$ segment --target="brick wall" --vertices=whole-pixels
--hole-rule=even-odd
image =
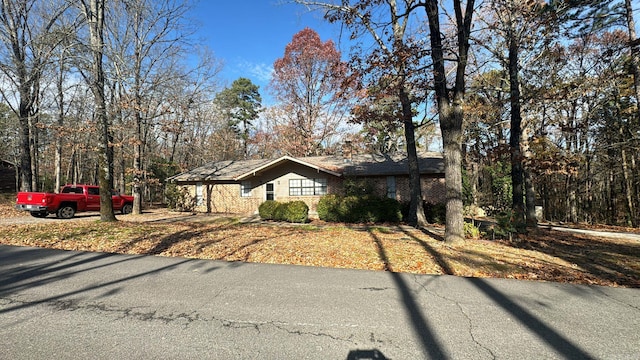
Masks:
[[[260,185],[252,190],[251,196],[245,197],[240,196],[240,184],[202,184],[203,201],[195,210],[202,212],[241,214],[252,214],[256,213],[260,204],[265,201],[264,185]],[[421,180],[423,198],[425,202],[434,203],[445,203],[445,193],[444,178],[428,177],[423,176]],[[396,199],[401,202],[408,202],[410,198],[409,185],[409,178],[405,176],[396,176]],[[276,200],[281,202],[301,200],[309,206],[310,214],[315,214],[320,196],[306,196],[284,197],[280,196]],[[387,177],[375,177],[368,180],[376,195],[383,197],[387,195]],[[344,194],[344,189],[340,179],[329,177],[327,185],[327,193]],[[196,197],[196,185],[187,185],[191,196]]]

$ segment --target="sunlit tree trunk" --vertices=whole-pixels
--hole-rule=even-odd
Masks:
[[[464,227],[462,189],[462,152],[463,130],[462,132],[466,68],[468,56],[471,22],[474,9],[474,0],[467,1],[464,13],[459,0],[455,0],[453,4],[457,28],[457,44],[458,48],[455,83],[453,89],[448,88],[445,67],[445,60],[442,35],[439,18],[439,5],[437,0],[428,0],[424,4],[429,24],[430,34],[431,55],[433,62],[434,90],[436,95],[440,125],[443,140],[445,171],[446,201],[446,215],[445,242],[455,243],[464,241]]]
[[[113,140],[110,127],[110,122],[107,114],[105,96],[105,80],[103,66],[104,36],[104,18],[105,0],[81,0],[83,14],[88,24],[92,62],[90,86],[95,102],[95,117],[98,123],[100,152],[98,156],[98,177],[100,189],[100,207],[101,221],[111,222],[117,220],[114,213],[111,197],[111,191],[113,187],[113,161],[114,157],[112,144]]]

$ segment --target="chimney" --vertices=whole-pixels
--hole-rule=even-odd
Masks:
[[[351,140],[345,140],[345,141],[342,147],[342,151],[343,159],[345,163],[349,163],[352,162],[353,155],[353,151],[352,144]]]

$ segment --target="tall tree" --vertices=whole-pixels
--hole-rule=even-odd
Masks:
[[[285,140],[283,150],[292,155],[318,155],[331,144],[329,143],[338,132],[344,122],[344,116],[350,100],[342,96],[346,79],[347,66],[341,59],[341,55],[331,40],[323,42],[315,31],[309,28],[305,28],[293,36],[292,41],[286,46],[284,56],[275,61],[271,87],[276,98],[285,108],[286,122],[279,127]]]
[[[249,155],[248,146],[250,131],[253,126],[253,121],[257,120],[261,107],[261,97],[259,93],[259,87],[246,78],[241,77],[233,82],[231,87],[225,89],[216,95],[215,102],[219,108],[230,127],[242,141],[243,157],[246,159]]]
[[[416,125],[414,121],[415,105],[422,102],[426,90],[419,85],[423,81],[422,70],[425,53],[419,42],[420,37],[413,33],[414,28],[409,26],[412,19],[411,13],[419,3],[413,0],[398,1],[392,0],[382,2],[364,0],[344,3],[340,5],[313,1],[297,1],[308,6],[319,7],[325,11],[325,18],[332,22],[339,22],[351,29],[352,39],[369,37],[373,42],[367,51],[356,48],[352,49],[351,68],[360,83],[361,88],[372,101],[354,108],[354,112],[360,117],[364,114],[373,114],[371,106],[385,98],[394,100],[393,110],[384,113],[394,115],[392,121],[403,128],[409,169],[410,195],[410,205],[408,222],[416,226],[425,226],[427,222],[422,204],[422,194],[415,133]]]
[[[536,226],[534,206],[536,198],[528,198],[526,204],[529,211],[525,211],[525,172],[523,150],[523,124],[521,82],[521,66],[523,50],[539,49],[552,40],[551,31],[544,32],[548,28],[555,29],[553,13],[545,11],[546,7],[545,2],[528,0],[492,0],[484,11],[482,19],[488,30],[485,37],[498,38],[498,42],[485,40],[477,41],[495,57],[505,70],[509,87],[510,121],[510,135],[509,139],[511,164],[512,200],[513,221],[515,227],[520,233],[525,230],[526,225]],[[528,194],[533,194],[532,189]]]
[[[83,75],[89,85],[95,101],[94,116],[99,128],[99,144],[100,152],[98,156],[98,165],[100,196],[100,209],[101,221],[111,222],[117,220],[114,213],[111,195],[114,183],[113,176],[113,166],[114,156],[112,144],[113,138],[110,120],[107,113],[105,94],[104,55],[105,0],[81,0],[77,3],[88,28],[89,39],[88,48],[88,54],[91,58],[90,67]]]
[[[431,53],[433,64],[434,90],[435,90],[441,131],[443,140],[445,167],[446,193],[447,191],[445,241],[452,243],[464,241],[463,223],[462,172],[462,149],[463,133],[462,129],[464,114],[464,99],[466,87],[465,80],[469,51],[469,40],[474,10],[474,0],[468,0],[464,9],[462,0],[453,0],[453,7],[455,14],[455,38],[456,50],[455,77],[452,86],[448,86],[446,67],[447,60],[445,53],[443,34],[440,23],[440,10],[437,0],[425,0],[424,6],[429,22]]]
[[[134,131],[127,143],[133,146],[133,168],[131,172],[133,176],[133,214],[141,214],[146,175],[144,168],[146,141],[145,135],[148,131],[152,119],[158,115],[156,104],[163,102],[161,87],[166,86],[176,79],[178,72],[175,64],[181,53],[185,51],[184,46],[191,31],[186,25],[186,15],[189,9],[189,2],[177,2],[170,0],[155,1],[143,0],[127,0],[111,4],[112,16],[108,19],[110,34],[109,50],[113,55],[110,64],[116,76],[114,85],[120,93],[120,101],[125,115],[131,115]]]
[[[34,0],[3,0],[0,4],[0,40],[5,49],[1,53],[0,70],[4,76],[6,83],[12,85],[12,89],[6,91],[4,86],[0,88],[3,99],[12,107],[19,120],[20,147],[21,151],[19,168],[20,182],[20,189],[24,191],[34,190],[37,185],[37,177],[34,178],[34,155],[36,123],[38,115],[38,100],[43,72],[59,40],[52,35],[55,29],[57,19],[67,8],[64,3],[54,2],[42,2]],[[18,99],[13,100],[16,94]]]

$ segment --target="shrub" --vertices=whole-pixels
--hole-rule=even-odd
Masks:
[[[466,222],[464,224],[464,230],[465,238],[475,239],[479,239],[481,237],[481,233],[479,228],[472,223]]]
[[[424,203],[424,208],[426,220],[430,223],[445,224],[446,220],[446,205],[442,203],[433,204],[429,203]]]
[[[506,210],[508,211],[503,211],[496,215],[496,225],[494,228],[494,236],[497,236],[499,238],[507,238],[512,239],[512,235],[517,232],[514,222],[513,218],[513,214],[511,210]]]
[[[321,198],[317,206],[318,215],[321,220],[333,222],[364,223],[393,222],[398,222],[402,219],[401,204],[394,199],[376,197],[371,195],[357,196],[354,195],[343,197],[335,195],[328,195]]]
[[[272,200],[268,200],[260,204],[260,205],[258,209],[259,214],[262,219],[267,220],[272,220],[274,219],[275,211],[279,204],[277,201]]]
[[[174,184],[168,184],[165,191],[165,195],[167,199],[167,207],[172,210],[183,211],[188,212],[194,210],[196,205],[196,199],[190,195],[189,191],[184,187],[180,187]]]
[[[260,205],[258,210],[261,218],[266,220],[287,221],[287,222],[304,223],[308,221],[308,217],[309,207],[302,201],[297,201],[282,203],[273,200],[269,200],[264,202]]]
[[[284,212],[284,218],[283,220],[294,223],[306,223],[308,220],[308,215],[309,209],[307,205],[302,201],[294,201],[283,204],[285,209]]]
[[[285,203],[283,203],[277,202],[277,205],[274,210],[273,215],[273,220],[280,221],[284,221],[285,219],[285,215],[286,207]]]
[[[338,212],[338,208],[342,199],[339,196],[332,194],[321,197],[317,205],[317,210],[318,216],[321,220],[331,222],[338,222],[340,221]]]

